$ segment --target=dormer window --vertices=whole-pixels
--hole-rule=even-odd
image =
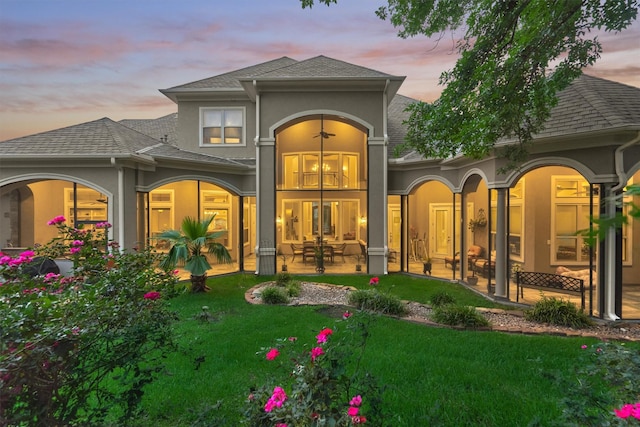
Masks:
[[[201,127],[201,146],[240,145],[245,145],[245,139],[244,122],[245,108],[201,108],[201,115],[200,119]]]

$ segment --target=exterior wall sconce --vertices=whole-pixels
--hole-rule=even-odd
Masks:
[[[366,217],[365,216],[361,216],[360,220],[360,224],[363,225],[365,225],[367,221]]]
[[[281,216],[278,216],[276,220],[276,222],[279,226],[280,225],[282,224],[282,220]]]

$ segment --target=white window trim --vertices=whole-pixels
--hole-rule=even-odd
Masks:
[[[282,169],[282,174],[286,175],[286,166],[284,160],[286,156],[298,156],[298,169],[297,184],[292,187],[286,186],[286,181],[284,177],[282,179],[282,190],[297,190],[301,189],[308,190],[317,190],[320,188],[319,184],[313,185],[304,185],[304,176],[305,172],[303,159],[305,155],[315,155],[320,156],[320,151],[302,151],[298,152],[289,152],[283,153],[281,157]],[[344,160],[344,156],[354,156],[356,159],[356,165],[360,164],[360,153],[356,152],[334,151],[324,151],[322,156],[338,155],[338,170],[336,171],[338,178],[338,184],[334,186],[323,185],[324,189],[351,191],[358,190],[359,188],[360,171],[358,166],[356,166],[355,175],[355,187],[349,186],[345,187],[343,183],[343,176],[341,168]]]
[[[104,221],[108,218],[107,205],[99,202],[92,202],[85,200],[88,198],[80,196],[82,194],[90,194],[99,193],[98,191],[90,188],[77,188],[77,209],[90,210],[90,217],[83,219],[73,218],[73,188],[64,188],[64,211],[69,224],[76,228],[77,224],[77,221],[89,220],[90,221]]]
[[[550,265],[581,266],[589,265],[589,261],[567,260],[557,260],[555,253],[557,236],[556,229],[556,211],[557,206],[583,206],[589,203],[589,195],[570,197],[557,197],[556,194],[557,181],[572,181],[572,180],[589,182],[583,176],[579,175],[551,175],[551,188],[550,192],[551,198],[550,209],[551,207],[550,218],[550,232],[549,259]],[[576,234],[577,243],[583,242],[584,238]],[[577,250],[580,250],[581,245],[577,245]],[[597,211],[594,210],[594,213],[597,217]]]
[[[298,243],[304,240],[304,231],[305,227],[304,222],[308,222],[308,226],[305,228],[312,228],[312,218],[305,216],[303,206],[304,202],[312,202],[320,203],[320,199],[312,198],[295,198],[291,199],[284,199],[281,201],[280,212],[284,213],[286,204],[289,203],[294,203],[299,204],[300,213],[299,217],[299,221],[301,225],[299,240],[294,240],[286,239],[286,231],[282,224],[278,224],[279,229],[277,231],[280,235],[281,242],[286,244],[291,243]],[[337,203],[341,204],[345,202],[355,202],[357,211],[361,214],[360,204],[360,199],[342,198],[329,198],[322,201],[325,203]],[[358,222],[362,215],[356,217],[357,222],[356,229],[356,236],[354,242],[360,239],[362,225]],[[335,235],[342,236],[345,232],[340,228],[340,224],[336,223]],[[344,240],[340,238],[334,241],[340,242],[344,242]],[[285,219],[282,213],[280,217],[283,222]],[[333,243],[334,240],[330,239]],[[350,239],[348,242],[352,242]]]
[[[227,239],[226,249],[230,249],[233,248],[233,236],[231,224],[233,219],[232,201],[232,197],[229,192],[222,190],[201,190],[200,198],[201,210],[200,215],[201,213],[203,219],[206,218],[204,214],[205,210],[221,210],[223,209],[227,211],[227,219],[226,217],[227,225],[227,234],[223,237]],[[214,197],[218,195],[226,197],[227,202],[206,202],[207,197]]]
[[[174,193],[174,189],[154,189],[149,194],[149,211],[151,212],[152,209],[168,209],[170,213],[170,227],[167,229],[171,230],[175,229],[175,214]],[[169,201],[153,201],[153,194],[164,194],[169,195]],[[151,233],[160,233],[166,230],[150,230]]]
[[[247,122],[246,107],[199,107],[199,126],[198,130],[199,134],[199,146],[208,148],[217,147],[245,147],[247,144],[246,132]],[[212,111],[210,110],[221,111],[225,111],[238,110],[242,111],[243,120],[242,129],[242,139],[240,143],[236,144],[229,144],[222,142],[219,144],[205,143],[203,140],[203,116],[205,111]]]

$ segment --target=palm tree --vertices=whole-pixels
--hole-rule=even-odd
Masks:
[[[174,268],[178,262],[185,262],[184,268],[191,273],[192,292],[202,292],[210,290],[206,284],[207,271],[212,268],[207,259],[204,252],[206,248],[208,253],[214,255],[217,261],[221,263],[231,263],[231,255],[224,245],[215,241],[228,231],[209,232],[209,227],[216,214],[201,221],[191,217],[185,217],[182,222],[181,230],[170,230],[162,232],[157,238],[169,241],[171,247],[167,255],[159,264],[164,268]]]

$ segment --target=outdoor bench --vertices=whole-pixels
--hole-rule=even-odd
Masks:
[[[585,290],[584,281],[581,279],[549,273],[519,271],[516,275],[517,293],[517,302],[523,294],[523,288],[547,289],[554,292],[580,295],[581,299],[581,308],[585,310]]]

